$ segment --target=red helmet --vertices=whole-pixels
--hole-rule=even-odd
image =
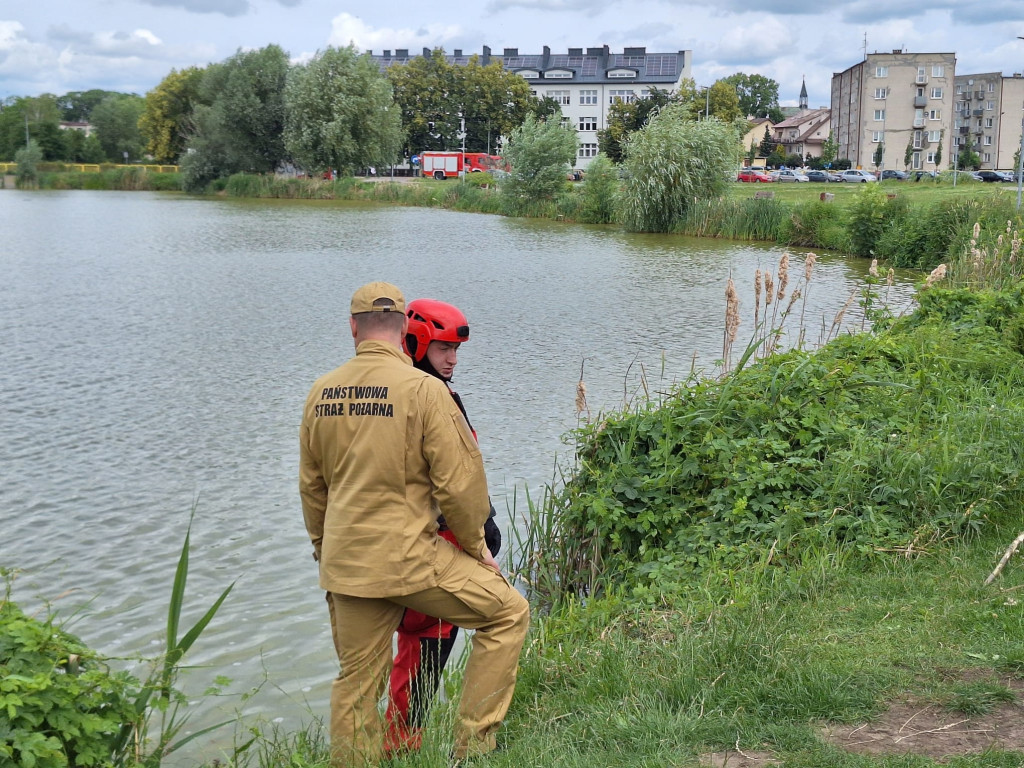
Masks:
[[[431,299],[417,299],[408,303],[407,310],[409,324],[405,342],[406,350],[413,360],[418,362],[424,358],[428,347],[431,341],[439,341],[459,343],[469,340],[469,327],[467,319],[461,311],[451,304]]]

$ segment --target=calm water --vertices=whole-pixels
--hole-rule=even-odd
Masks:
[[[594,228],[432,210],[359,207],[327,203],[209,201],[146,193],[20,192],[0,191],[0,533],[0,565],[21,570],[14,593],[27,604],[48,599],[73,620],[72,629],[107,654],[129,656],[158,650],[167,596],[191,507],[197,504],[186,618],[194,621],[228,582],[236,589],[191,656],[199,691],[217,673],[233,678],[236,691],[268,678],[269,684],[244,709],[292,723],[326,711],[333,652],[296,490],[296,439],[302,404],[312,380],[352,355],[346,310],[353,288],[376,278],[396,282],[408,296],[442,298],[460,306],[471,320],[471,341],[463,346],[455,381],[480,436],[496,506],[507,518],[513,495],[549,482],[563,432],[575,425],[574,392],[582,365],[592,410],[613,407],[635,394],[644,375],[653,391],[685,378],[694,363],[710,370],[721,353],[725,284],[731,271],[743,301],[741,339],[750,336],[755,268],[775,270],[781,250],[740,244],[625,234]],[[866,263],[825,256],[817,265],[805,312],[812,339],[862,281]],[[908,305],[909,286],[899,283],[892,294],[898,307]],[[860,327],[856,305],[847,314],[847,326]]]

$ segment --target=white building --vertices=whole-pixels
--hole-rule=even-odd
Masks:
[[[506,69],[519,75],[528,81],[534,94],[539,97],[550,97],[560,104],[564,118],[577,129],[579,146],[576,168],[585,168],[598,152],[597,132],[606,127],[609,107],[617,101],[629,102],[647,96],[653,88],[676,91],[682,80],[691,76],[691,51],[682,50],[674,53],[648,53],[645,47],[625,47],[622,53],[612,53],[606,45],[594,48],[569,48],[567,53],[552,53],[547,45],[540,54],[520,54],[518,48],[505,48],[500,56],[493,54],[488,46],[483,46],[479,64],[486,66],[494,61],[500,61]],[[368,52],[383,69],[396,63],[407,63],[411,58],[408,49],[397,49],[392,53],[389,49],[378,55]],[[467,65],[471,56],[458,49],[445,58],[452,65]],[[432,50],[424,47],[422,55],[429,57]]]

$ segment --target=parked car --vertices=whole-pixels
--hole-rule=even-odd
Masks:
[[[890,180],[895,180],[902,181],[907,180],[908,176],[906,172],[894,169],[886,169],[881,171],[880,179],[881,181]]]
[[[981,170],[972,175],[982,181],[987,182],[1005,182],[1013,180],[1013,176],[1000,171],[988,170]]]
[[[748,168],[740,171],[737,175],[737,181],[755,183],[767,183],[776,181],[773,177],[761,171]]]
[[[938,177],[938,173],[934,171],[918,170],[912,172],[911,176],[912,180],[916,182],[925,179],[934,179]]]
[[[844,182],[861,183],[874,182],[878,180],[874,174],[860,169],[846,169],[839,174]]]
[[[809,181],[809,177],[799,171],[791,169],[779,169],[781,170],[772,171],[770,175],[774,177],[775,181],[780,182],[805,182]]]
[[[831,175],[826,170],[809,170],[806,174],[810,182],[828,182],[832,181]]]

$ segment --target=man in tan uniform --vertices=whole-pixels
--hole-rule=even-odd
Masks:
[[[392,638],[406,607],[475,631],[459,707],[454,753],[457,758],[490,751],[513,694],[519,653],[528,627],[529,613],[525,599],[508,584],[484,544],[483,526],[490,510],[482,457],[466,421],[441,381],[415,368],[400,347],[407,329],[404,297],[394,285],[378,282],[361,287],[352,297],[350,325],[357,356],[316,382],[307,398],[300,433],[300,491],[305,522],[320,568],[320,584],[329,594],[333,631],[341,669],[331,688],[331,760],[336,767],[375,764],[382,753],[383,731],[379,707],[391,662]],[[464,550],[460,551],[437,535],[437,514],[442,514]]]

